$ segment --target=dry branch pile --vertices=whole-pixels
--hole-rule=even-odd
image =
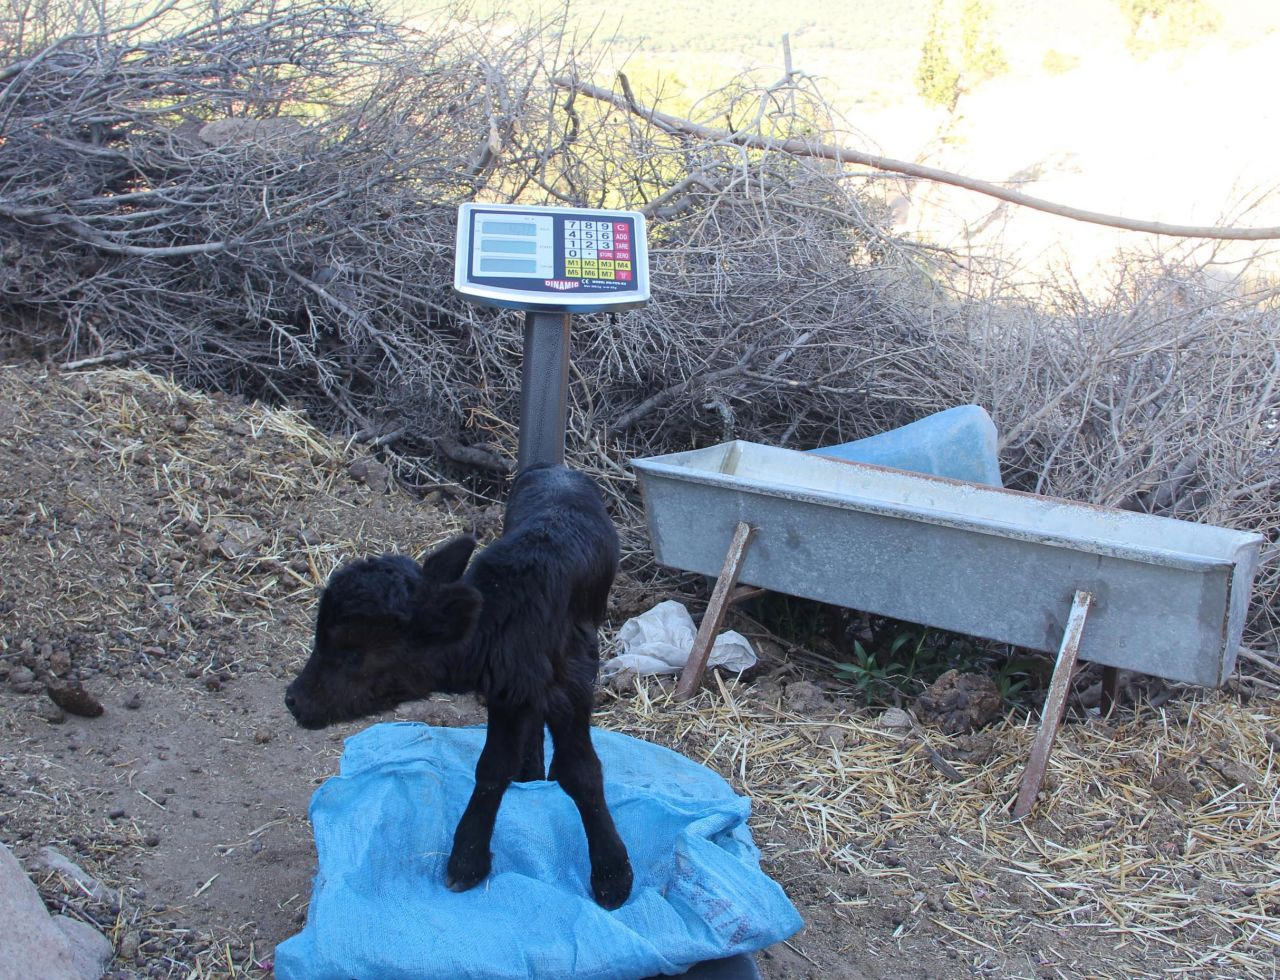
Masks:
[[[322,426],[378,443],[410,483],[487,489],[515,456],[522,319],[462,305],[450,290],[455,204],[472,198],[636,207],[649,215],[654,303],[622,316],[579,317],[575,324],[568,452],[608,480],[633,524],[628,458],[736,437],[805,448],[865,436],[965,401],[986,405],[1004,434],[1003,461],[1010,486],[1271,532],[1280,524],[1280,459],[1277,455],[1280,361],[1274,294],[1209,288],[1195,267],[1132,259],[1107,298],[1089,299],[1069,283],[1052,295],[1018,296],[999,280],[959,280],[943,255],[888,235],[869,178],[840,165],[671,127],[576,84],[591,68],[556,27],[468,23],[460,12],[419,30],[387,23],[367,8],[315,0],[280,9],[265,0],[224,8],[175,1],[128,25],[26,24],[0,45],[0,304],[7,333],[66,363],[132,359],[184,382],[303,405]],[[772,87],[734,86],[697,111],[717,131],[816,143],[838,135],[820,91],[794,72]],[[1280,568],[1273,541],[1256,592],[1250,640],[1275,645]]]

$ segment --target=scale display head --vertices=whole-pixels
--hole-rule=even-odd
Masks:
[[[459,206],[456,244],[454,290],[479,305],[539,312],[580,313],[626,310],[644,305],[650,298],[645,220],[641,213],[628,211],[492,204],[466,203]]]

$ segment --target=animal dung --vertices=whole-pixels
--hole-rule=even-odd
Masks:
[[[101,716],[105,711],[101,702],[93,696],[78,682],[52,683],[46,685],[47,694],[54,703],[68,713],[82,717],[93,718]]]

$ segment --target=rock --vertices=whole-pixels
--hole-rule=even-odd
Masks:
[[[0,844],[0,935],[0,961],[6,976],[28,980],[72,980],[79,977],[67,937],[54,923],[47,912],[36,888],[7,847]]]
[[[366,483],[371,489],[377,492],[385,492],[391,483],[391,476],[389,468],[383,464],[375,462],[370,462]]]
[[[626,695],[635,693],[637,686],[638,674],[632,670],[624,669],[612,675],[606,682],[608,688],[618,694]]]
[[[9,682],[13,690],[18,693],[31,693],[38,689],[39,685],[34,672],[26,666],[20,666],[10,671]]]
[[[55,704],[50,702],[40,702],[39,706],[36,710],[37,715],[51,725],[63,724],[67,719],[67,714],[62,708]]]
[[[943,674],[916,701],[916,714],[922,723],[939,727],[948,734],[960,734],[974,731],[986,725],[1001,713],[1002,699],[993,681],[985,675],[962,673],[953,669]]]
[[[199,535],[196,542],[201,552],[208,556],[212,556],[219,551],[220,543],[216,534],[209,532],[204,532]]]
[[[946,758],[970,763],[976,765],[985,763],[996,748],[996,738],[989,732],[965,734],[958,737],[951,746],[942,748],[942,753]]]
[[[113,950],[110,941],[101,933],[86,923],[63,915],[56,915],[52,920],[54,924],[64,935],[67,940],[76,976],[90,980],[96,980],[101,977],[108,963],[113,958]]]
[[[175,537],[185,537],[189,538],[198,536],[202,530],[201,525],[197,522],[188,518],[182,521],[180,525],[172,530]]]
[[[75,886],[75,890],[81,890],[95,901],[115,907],[115,896],[105,885],[61,852],[49,845],[41,849],[34,862],[34,867],[55,872]]]
[[[838,751],[844,750],[848,745],[852,734],[847,729],[834,725],[822,728],[818,740],[819,744],[830,746]]]
[[[220,551],[226,558],[233,559],[252,554],[260,543],[268,537],[267,533],[255,524],[231,519],[220,519],[215,522],[222,532],[219,544]]]
[[[366,459],[360,459],[352,462],[348,468],[349,475],[358,482],[363,483],[375,492],[385,492],[390,482],[390,471],[386,466],[376,460]]]
[[[770,676],[756,681],[752,688],[756,698],[763,704],[775,707],[779,705],[782,697],[783,687],[778,678]]]
[[[117,950],[119,958],[126,962],[137,962],[141,941],[139,931],[131,930],[121,936]]]
[[[1153,773],[1150,781],[1152,789],[1160,799],[1167,801],[1173,799],[1185,805],[1193,803],[1196,797],[1196,791],[1185,772],[1173,760],[1165,759],[1158,766]]]
[[[890,730],[899,730],[910,729],[915,723],[909,713],[899,707],[889,707],[882,713],[877,722],[880,727]]]
[[[61,677],[67,675],[71,668],[71,656],[64,650],[60,650],[51,651],[47,659],[48,668],[54,674]]]
[[[71,714],[89,718],[100,717],[104,711],[103,705],[77,682],[62,684],[51,684],[46,687],[49,698],[59,707]]]

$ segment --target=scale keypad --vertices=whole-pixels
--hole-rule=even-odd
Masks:
[[[631,281],[633,273],[633,258],[630,223],[625,221],[571,219],[565,221],[565,277],[572,278],[623,281]]]

